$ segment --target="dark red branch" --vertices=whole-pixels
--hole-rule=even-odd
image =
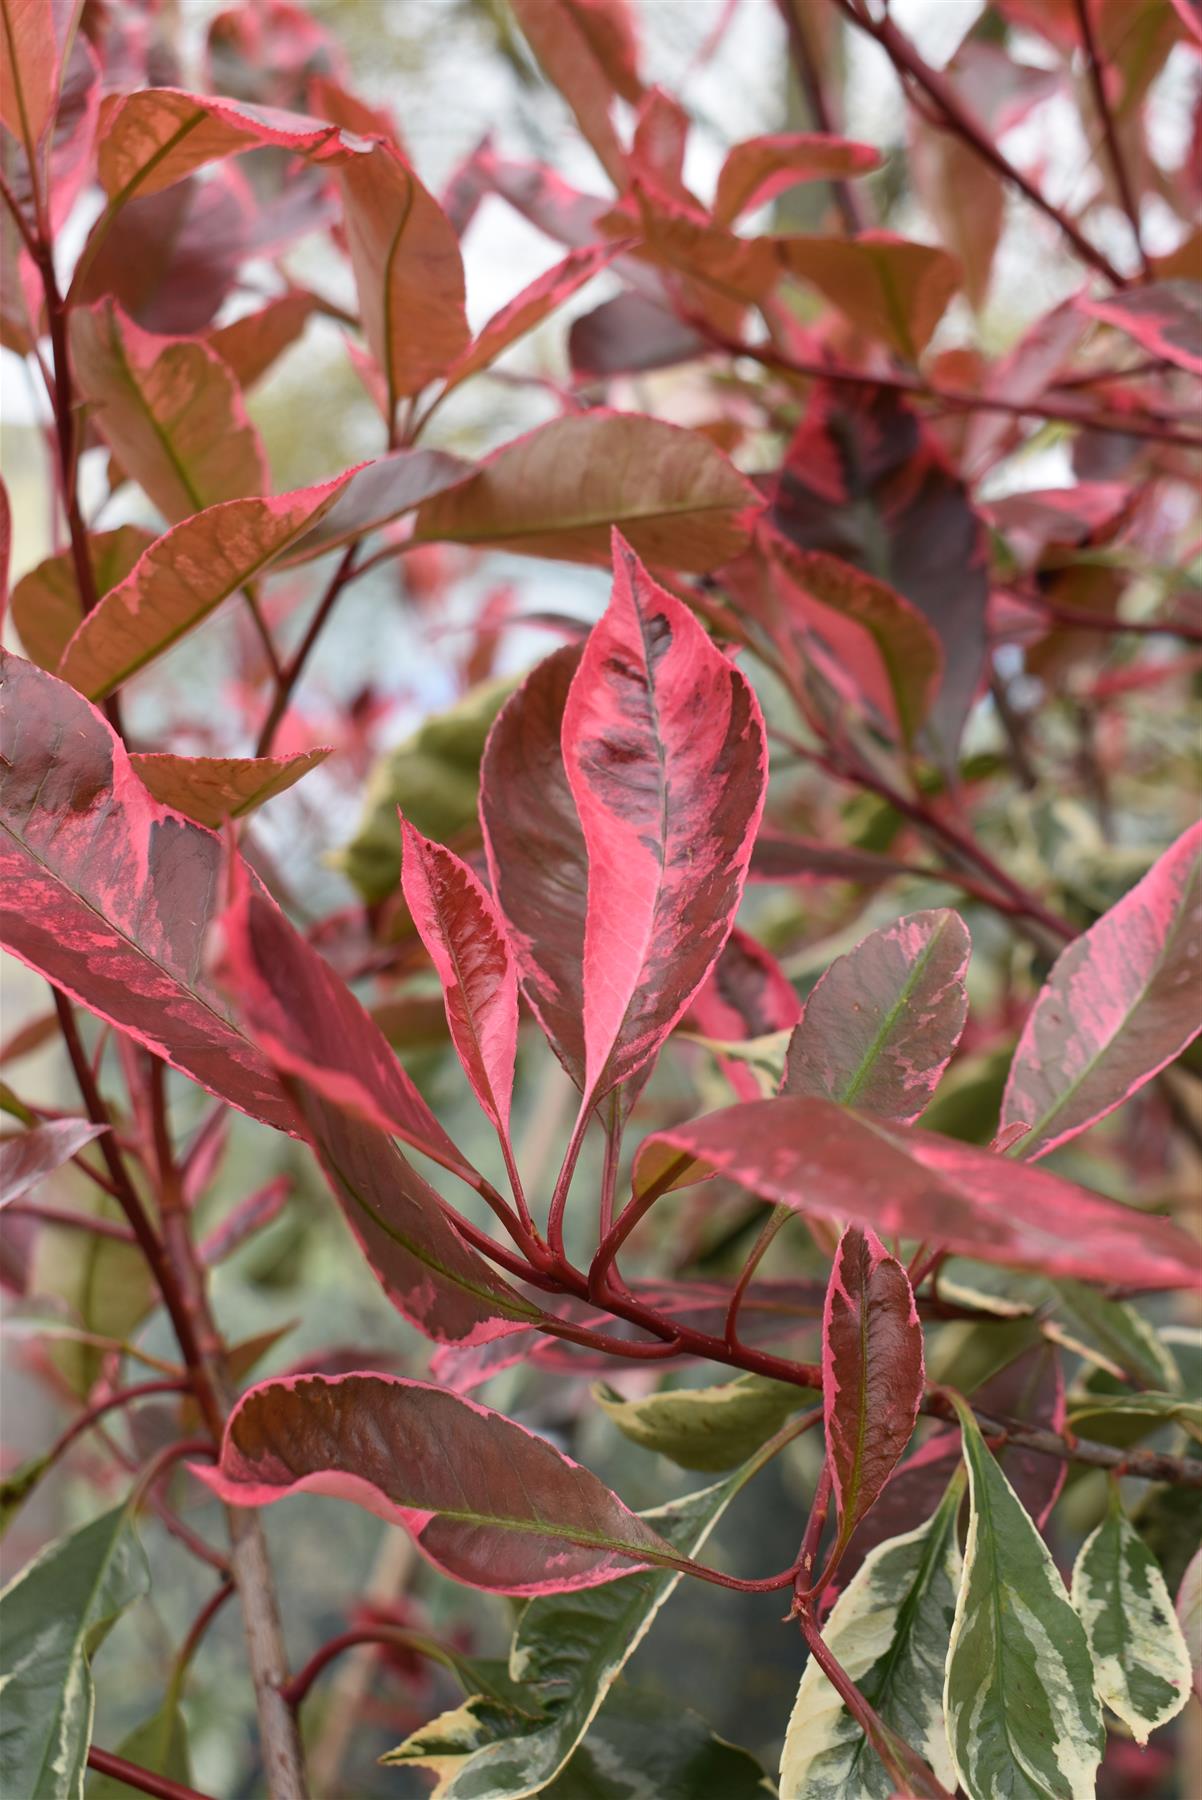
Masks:
[[[193,1788],[156,1774],[115,1754],[103,1750],[94,1745],[89,1748],[87,1759],[89,1768],[159,1800],[212,1800],[208,1796]]]

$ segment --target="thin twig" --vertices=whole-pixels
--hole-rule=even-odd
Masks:
[[[1115,120],[1106,92],[1104,67],[1094,31],[1088,0],[1073,0],[1083,50],[1086,57],[1091,86],[1120,200],[1130,226],[1142,273],[1146,278],[1150,271],[1142,240],[1138,205],[1127,164],[1118,135]]]
[[[122,1757],[91,1745],[87,1755],[88,1766],[100,1774],[159,1800],[211,1800],[211,1796],[207,1796],[196,1789],[152,1772]]]
[[[289,701],[308,659],[344,588],[354,573],[358,544],[358,539],[347,547],[331,578],[297,650],[284,666],[278,678],[273,698],[259,735],[254,754],[260,758],[268,754],[278,728],[287,710]]]

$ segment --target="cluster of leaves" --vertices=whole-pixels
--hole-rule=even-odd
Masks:
[[[465,1686],[462,1705],[416,1726],[387,1760],[435,1774],[441,1799],[764,1793],[763,1770],[694,1714],[622,1681],[622,1669],[685,1574],[716,1589],[787,1592],[808,1653],[779,1766],[783,1800],[839,1795],[1090,1796],[1107,1746],[1105,1712],[1141,1744],[1188,1702],[1201,1592],[1198,1331],[1183,1323],[1200,1250],[1162,1203],[1197,1145],[1202,839],[1156,716],[1196,675],[1202,631],[1175,563],[1196,522],[1196,167],[1155,160],[1146,97],[1171,58],[1196,75],[1202,34],[1188,4],[991,5],[942,71],[862,0],[780,8],[814,126],[729,146],[708,202],[685,181],[690,114],[646,77],[625,0],[511,0],[516,23],[610,184],[596,195],[481,144],[438,198],[419,179],[392,118],[357,97],[329,39],[283,0],[222,14],[209,33],[209,95],[173,84],[169,40],[140,11],[3,0],[3,343],[46,378],[63,547],[16,582],[10,608],[23,655],[3,652],[2,941],[56,996],[4,1057],[63,1034],[82,1106],[42,1108],[3,1088],[3,1274],[44,1377],[77,1405],[65,1434],[3,1480],[5,1522],[85,1431],[153,1394],[175,1396],[178,1426],[150,1449],[133,1434],[133,1489],[114,1507],[43,1548],[0,1596],[0,1789],[26,1800],[121,1791],[192,1795],[179,1706],[192,1653],[225,1594],[241,1599],[268,1792],[306,1793],[296,1714],[327,1653],[290,1680],[257,1510],[306,1489],[369,1509],[455,1583],[520,1601],[507,1663],[384,1624],[348,1633],[443,1662]],[[376,764],[344,866],[356,905],[304,926],[245,817],[333,758],[362,768],[358,710],[306,741],[300,683],[347,589],[394,560],[440,589],[481,550],[611,568],[609,603],[592,627],[544,613],[562,643],[514,685],[494,660],[514,607],[499,589],[477,619],[460,704]],[[436,1348],[426,1380],[328,1357],[238,1390],[273,1339],[229,1346],[213,1326],[206,1274],[290,1204],[286,1177],[231,1201],[206,1239],[194,1211],[218,1172],[232,1111],[307,1145],[382,1294]],[[163,1703],[116,1756],[93,1744],[92,1654],[150,1581],[135,1518],[152,1506],[197,1550],[162,1489],[171,1467],[231,1509],[220,1588],[177,1657]],[[336,318],[381,421],[381,454],[312,486],[277,494],[244,395],[318,317]],[[640,1513],[542,1434],[470,1396],[519,1367],[533,1384],[594,1378],[595,1412],[635,1445],[718,1482]],[[475,461],[460,455],[442,403],[600,278],[610,296],[574,317],[552,417]],[[827,80],[840,21],[884,49],[914,106],[909,168],[941,244],[898,235],[877,150],[834,131]],[[169,652],[217,611],[238,655],[237,754],[185,754],[185,730],[127,728]],[[737,1578],[701,1559],[707,1534],[770,1462],[822,1439],[796,1557],[780,1574]],[[1009,198],[1079,269],[1076,289],[992,360],[968,337],[985,315]],[[461,242],[485,196],[509,205],[566,253],[475,333],[468,328]],[[1073,88],[1100,173],[1090,204],[1068,213],[997,146],[1011,128]],[[395,1049],[449,1046],[494,1135],[501,1190],[434,1112]],[[530,1166],[513,1119],[541,1037],[579,1096],[557,1174]],[[97,530],[80,496],[88,456],[145,519]],[[33,1252],[65,1237],[89,1258],[65,1309],[31,1308],[58,1291]],[[355,307],[294,279],[293,245],[319,233]],[[671,397],[681,369],[693,426],[629,409],[634,376]],[[1044,491],[1007,478],[1028,451],[1056,443],[1068,477]],[[757,228],[800,191],[822,196],[810,230]],[[72,1211],[36,1197],[73,1170],[93,1191]],[[970,1024],[968,914],[987,953]],[[248,264],[274,284],[248,312],[237,297]],[[1178,223],[1160,257],[1145,247],[1156,209]],[[1085,1519],[1069,1583],[1052,1557]],[[793,1221],[786,1274],[760,1266]],[[164,1315],[176,1338],[169,1361],[146,1347]],[[85,1044],[75,1006],[103,1023]]]

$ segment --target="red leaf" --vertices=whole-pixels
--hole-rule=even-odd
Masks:
[[[1202,375],[1202,284],[1195,280],[1176,279],[1163,281],[1102,298],[1081,300],[1083,311],[1114,326],[1147,351],[1193,373]]]
[[[570,106],[582,133],[615,185],[621,187],[625,178],[625,157],[611,118],[612,84],[606,62],[598,55],[595,30],[610,25],[605,38],[613,44],[613,17],[625,12],[620,0],[611,0],[603,7],[592,0],[512,0],[514,14],[542,69]]]
[[[474,465],[448,452],[423,449],[400,449],[354,470],[343,494],[287,559],[289,565],[307,561],[411,511],[431,496],[460,485],[474,474]]]
[[[712,216],[719,224],[731,225],[739,215],[763,205],[798,183],[817,180],[834,181],[867,172],[880,166],[881,154],[871,145],[818,133],[784,133],[756,137],[737,144],[729,151],[718,178]]]
[[[83,620],[83,610],[77,588],[72,553],[66,549],[38,564],[17,583],[12,595],[12,612],[26,656],[43,668],[54,672],[70,639]],[[124,579],[154,539],[152,534],[135,525],[126,525],[110,531],[91,534],[87,543],[98,596],[103,597],[111,588]]]
[[[961,281],[960,265],[946,250],[914,242],[887,231],[867,231],[854,238],[800,236],[778,239],[783,266],[792,274],[810,283],[866,335],[884,343],[909,362],[919,358]]]
[[[217,1226],[204,1237],[197,1251],[201,1262],[208,1268],[220,1263],[251,1237],[267,1227],[282,1212],[293,1192],[293,1178],[286,1174],[273,1179],[238,1202],[228,1211]]]
[[[1043,1156],[1114,1110],[1178,1055],[1202,1029],[1198,1005],[1202,924],[1202,825],[1196,825],[1175,842],[1135,887],[1060,955],[1031,1011],[1012,1063],[1001,1110],[1001,1125],[1025,1124],[1031,1128],[1015,1145],[1024,1160]]]
[[[915,913],[869,935],[849,953],[835,960],[814,986],[788,1048],[782,1092],[831,1099],[903,1125],[912,1124],[924,1110],[959,1041],[968,1014],[965,978],[972,946],[966,926],[953,910]]]
[[[728,936],[741,895],[766,787],[767,753],[760,707],[747,681],[715,647],[687,608],[651,580],[627,544],[615,533],[613,594],[607,613],[589,636],[565,706],[562,735],[565,768],[583,828],[589,867],[584,960],[584,1023],[587,1097],[593,1102],[648,1062],[700,987]]]
[[[141,330],[110,300],[70,313],[71,363],[81,397],[92,406],[94,423],[122,465],[169,520],[179,520],[221,501],[265,492],[269,482],[261,442],[247,415],[233,376],[212,350],[196,339],[155,337]]]
[[[752,882],[775,882],[821,880],[845,880],[860,883],[880,883],[905,870],[907,865],[892,858],[852,846],[845,847],[768,830],[761,830],[752,853],[749,877]]]
[[[264,1382],[245,1395],[229,1417],[218,1468],[194,1470],[228,1504],[261,1506],[302,1490],[330,1494],[356,1502],[387,1522],[403,1525],[427,1560],[454,1579],[490,1591],[524,1596],[586,1589],[634,1571],[644,1553],[671,1554],[669,1546],[592,1474],[525,1428],[494,1411],[429,1384],[393,1377],[351,1374]]]
[[[368,157],[352,159],[340,172],[348,244],[359,297],[363,328],[385,381],[390,419],[397,403],[445,371],[466,346],[470,336],[464,308],[464,274],[458,239],[446,216],[398,151],[386,144],[376,144]]]
[[[50,0],[0,0],[0,41],[4,50],[0,60],[0,119],[20,144],[32,153],[54,111],[58,55]]]
[[[452,852],[426,838],[402,817],[402,889],[417,929],[436,969],[442,986],[448,1022],[456,1052],[487,1115],[507,1140],[517,1040],[517,977],[496,905],[472,870]]]
[[[986,536],[961,482],[950,473],[928,429],[897,395],[878,388],[850,395],[816,385],[804,420],[790,447],[773,502],[772,523],[800,549],[830,552],[886,581],[922,613],[939,638],[944,652],[943,681],[930,720],[945,760],[952,758],[983,673],[988,578]]]
[[[703,571],[732,558],[746,544],[752,515],[761,506],[757,492],[704,436],[648,417],[597,410],[555,420],[496,450],[469,481],[420,507],[414,536],[484,545],[526,554],[598,564],[609,563],[611,526],[620,527],[637,553],[650,563]]]
[[[224,168],[205,181],[192,178],[160,193],[131,201],[111,220],[103,216],[96,229],[103,241],[91,257],[84,251],[85,271],[73,287],[72,300],[78,306],[110,294],[137,324],[152,332],[182,335],[201,331],[216,314],[250,252],[250,226],[254,209],[253,193],[242,176]]]
[[[303,290],[289,291],[269,301],[258,310],[244,315],[226,325],[214,328],[207,335],[206,342],[231,369],[240,387],[246,389],[255,384],[277,359],[302,333],[310,317],[320,307],[316,298]]]
[[[155,803],[130,767],[128,755],[106,720],[71,687],[16,657],[0,652],[7,744],[0,766],[0,868],[4,873],[0,936],[12,953],[84,1005],[160,1055],[218,1097],[279,1129],[294,1130],[293,1110],[268,1063],[237,1027],[224,999],[202,970],[204,937],[219,901],[223,847],[217,837]]]
[[[345,475],[329,483],[272,498],[248,498],[217,504],[180,521],[152,544],[122,583],[111,589],[81,623],[64,650],[57,672],[91,699],[101,699],[165,651],[262,570],[328,512],[349,481]]]
[[[565,769],[561,746],[562,720],[568,693],[583,647],[568,644],[540,663],[502,708],[490,732],[480,766],[480,813],[492,889],[502,916],[524,996],[565,1068],[579,1087],[584,1085],[583,954],[588,882],[586,844]]]
[[[910,1440],[924,1391],[923,1334],[906,1271],[873,1234],[849,1225],[840,1239],[831,1271],[823,1320],[823,1393],[827,1454],[838,1512],[838,1543],[841,1548],[878,1496]]]
[[[15,1200],[66,1163],[79,1151],[108,1128],[83,1119],[64,1118],[0,1136],[0,1207]]]
[[[984,1261],[1103,1283],[1119,1280],[1132,1289],[1197,1286],[1199,1279],[1196,1243],[1169,1220],[1132,1211],[1052,1175],[917,1128],[890,1125],[851,1112],[825,1099],[786,1097],[737,1105],[653,1135],[640,1147],[635,1170],[636,1191],[643,1194],[655,1182],[680,1186],[712,1172],[727,1177],[763,1198],[821,1218],[854,1222],[887,1237],[929,1240]]]
[[[229,99],[195,95],[176,89],[154,87],[123,96],[114,96],[102,107],[98,175],[113,208],[121,205],[136,192],[144,196],[172,185],[206,163],[261,146],[271,145],[319,162],[338,162],[369,152],[370,144],[334,127],[297,114]]]
[[[568,335],[569,356],[573,372],[578,381],[588,382],[619,374],[639,373],[688,361],[706,353],[705,338],[677,319],[670,310],[639,293],[622,293],[574,321]]]
[[[327,746],[290,756],[258,758],[187,757],[165,753],[133,753],[129,759],[136,773],[157,800],[201,824],[216,829],[230,819],[242,817],[290,787],[332,753]]]
[[[737,1042],[785,1030],[797,1023],[801,1008],[797,993],[775,959],[762,945],[735,926],[707,980],[694,997],[688,1012],[702,1034],[721,1042]],[[720,1064],[735,1093],[742,1099],[761,1098],[763,1091],[753,1071],[734,1058],[720,1058]]]
[[[393,1305],[428,1336],[443,1342],[477,1343],[536,1319],[539,1311],[506,1283],[459,1235],[438,1194],[390,1141],[394,1133],[454,1170],[468,1167],[431,1112],[372,1020],[337,976],[267,898],[245,886],[221,917],[216,949],[224,982],[235,994],[249,1030],[287,1080],[302,1130],[314,1149],[350,1227]]]

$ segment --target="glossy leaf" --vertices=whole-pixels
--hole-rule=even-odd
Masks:
[[[862,1517],[868,1512],[910,1441],[924,1389],[923,1333],[904,1266],[888,1253],[874,1233],[849,1226],[842,1234],[832,1266],[823,1318],[823,1394],[827,1455],[837,1510],[839,1548],[845,1545]]]
[[[289,756],[258,758],[189,757],[165,753],[131,753],[130,760],[133,769],[153,797],[186,817],[215,830],[230,819],[243,817],[293,785],[330,755],[330,749],[323,747]]]
[[[226,501],[182,520],[151,545],[127,576],[84,619],[64,649],[57,673],[93,701],[103,698],[179,640],[268,565],[330,508],[347,485],[346,475],[334,481],[274,498],[252,498]]]
[[[1172,279],[1081,302],[1085,311],[1122,331],[1145,350],[1195,374],[1202,374],[1202,284],[1195,280]]]
[[[512,344],[529,333],[611,262],[625,248],[620,242],[608,241],[572,249],[564,259],[537,277],[488,320],[470,345],[459,355],[446,372],[447,392],[493,362]]]
[[[953,754],[982,675],[985,644],[985,610],[988,588],[985,532],[961,481],[951,472],[931,432],[899,395],[880,389],[849,392],[817,383],[780,475],[772,507],[772,523],[799,548],[833,554],[883,580],[919,609],[940,639],[945,657],[942,683],[932,711],[931,727],[945,761]]]
[[[970,1412],[960,1407],[965,1462],[968,1470],[971,1511],[964,1566],[946,1670],[944,1704],[954,1768],[970,1800],[992,1800],[1001,1791],[1019,1800],[1092,1800],[1105,1738],[1089,1644],[1047,1547],[991,1455]]]
[[[268,482],[261,442],[247,416],[233,376],[215,353],[197,339],[153,337],[124,316],[114,302],[105,300],[90,308],[73,309],[70,318],[71,361],[79,392],[92,409],[92,419],[127,473],[135,478],[168,520],[180,520],[220,502],[265,492]]]
[[[461,1582],[495,1592],[529,1596],[586,1589],[628,1573],[633,1565],[669,1553],[664,1537],[630,1511],[592,1474],[504,1415],[424,1383],[398,1378],[356,1374],[332,1378],[312,1376],[264,1382],[243,1397],[230,1416],[218,1469],[196,1471],[228,1504],[260,1506],[299,1491],[323,1492],[356,1501],[392,1523],[404,1525],[427,1560]]]
[[[581,646],[565,645],[539,664],[500,710],[488,738],[480,768],[480,812],[492,889],[504,920],[522,991],[561,1062],[579,1087],[584,1085],[583,962],[588,872],[587,849],[565,767],[561,743],[565,704],[582,655]]]
[[[509,1675],[521,1685],[525,1714],[500,1709],[485,1696],[476,1696],[417,1730],[384,1761],[424,1768],[439,1775],[438,1800],[515,1800],[539,1791],[578,1761],[580,1740],[592,1737],[598,1710],[681,1578],[673,1570],[652,1568],[569,1597],[547,1593],[528,1602],[519,1617],[510,1652]],[[759,1465],[753,1461],[720,1483],[658,1507],[639,1517],[680,1555],[698,1556],[719,1517]]]
[[[147,196],[171,185],[207,163],[262,146],[272,145],[295,155],[322,162],[338,162],[349,156],[366,154],[370,146],[363,140],[305,116],[225,98],[196,95],[172,88],[157,87],[110,98],[102,112],[98,169],[100,182],[114,207],[137,193]]]
[[[58,53],[50,0],[0,0],[0,42],[4,48],[0,63],[0,119],[17,140],[29,150],[36,146],[54,110]]]
[[[752,138],[735,145],[727,155],[719,175],[713,206],[713,216],[719,224],[731,224],[741,214],[764,205],[799,182],[842,180],[880,167],[880,153],[871,145],[819,133],[781,133]]]
[[[76,1800],[82,1789],[95,1703],[90,1659],[117,1617],[150,1588],[149,1570],[131,1525],[128,1506],[122,1504],[71,1534],[49,1544],[0,1594],[0,1680],[4,1695],[5,1730],[0,1736],[0,1786],[5,1794],[37,1796],[39,1800]]]
[[[504,1282],[457,1233],[437,1194],[389,1140],[394,1134],[459,1170],[467,1166],[367,1013],[323,959],[264,896],[244,889],[220,918],[220,972],[258,1046],[287,1078],[302,1130],[313,1146],[349,1224],[393,1304],[435,1340],[474,1343],[538,1318],[538,1310]]]
[[[469,333],[464,306],[464,277],[458,239],[448,219],[398,151],[388,144],[376,144],[367,157],[353,159],[340,170],[348,244],[358,292],[363,328],[385,382],[389,418],[399,399],[413,394],[449,366],[468,344]]]
[[[746,1374],[718,1386],[669,1388],[640,1399],[627,1399],[604,1384],[593,1387],[593,1398],[624,1436],[641,1447],[664,1456],[682,1468],[702,1472],[722,1471],[751,1456],[793,1412],[814,1401],[809,1391],[753,1374]]]
[[[628,546],[615,536],[613,594],[608,610],[587,641],[563,711],[563,761],[582,826],[589,866],[583,973],[586,1095],[597,1100],[652,1057],[708,974],[730,932],[763,803],[767,758],[763,723],[756,697],[745,679],[714,646],[685,606],[651,581]]]
[[[1015,1154],[1027,1159],[1043,1156],[1115,1109],[1185,1048],[1202,1029],[1197,1003],[1202,937],[1202,824],[1184,833],[1130,892],[1061,953],[1030,1014],[1012,1064],[1002,1105],[1001,1127],[1022,1123],[1031,1129],[1015,1144]]]
[[[972,946],[967,929],[956,912],[940,910],[912,914],[867,936],[855,949],[831,963],[808,997],[803,1016],[790,1041],[782,1092],[831,1099],[901,1125],[913,1124],[925,1108],[958,1043],[967,1017],[966,973]]]
[[[1084,1626],[1093,1660],[1097,1693],[1102,1702],[1130,1728],[1137,1742],[1145,1745],[1151,1732],[1178,1714],[1189,1697],[1192,1675],[1190,1654],[1163,1577],[1153,1556],[1125,1515],[1116,1483],[1112,1483],[1106,1517],[1087,1539],[1077,1557],[1072,1576],[1072,1603]]]
[[[678,1185],[711,1172],[727,1176],[763,1198],[842,1223],[849,1219],[884,1236],[930,1241],[983,1261],[1108,1284],[1119,1267],[1130,1288],[1197,1285],[1197,1246],[1172,1222],[1126,1209],[1045,1172],[1020,1166],[986,1151],[915,1128],[887,1125],[820,1099],[788,1096],[729,1107],[698,1120],[656,1132],[641,1145],[635,1165],[635,1192],[645,1193],[652,1183]]]
[[[956,1527],[963,1491],[962,1481],[954,1481],[930,1519],[911,1531],[876,1545],[839,1598],[823,1630],[823,1639],[879,1717],[926,1760],[938,1780],[950,1791],[956,1785],[943,1716],[943,1674],[961,1574],[961,1559]],[[891,1800],[895,1785],[813,1656],[803,1674],[785,1738],[780,1774],[780,1800]]]
[[[749,518],[759,505],[757,492],[704,436],[642,415],[595,411],[554,420],[494,452],[470,480],[420,507],[414,533],[423,540],[443,539],[565,560],[609,564],[611,526],[620,527],[636,554],[647,561],[690,570],[706,570],[733,557],[747,541]]]
[[[16,584],[12,596],[12,616],[18,630],[25,655],[44,669],[55,671],[66,646],[82,621],[83,611],[76,584],[73,560],[69,551],[62,551],[42,561]],[[125,579],[146,549],[155,541],[152,534],[135,525],[125,525],[110,531],[91,534],[88,544],[97,593],[101,598]]]
[[[867,336],[884,343],[907,361],[917,361],[961,282],[961,270],[947,250],[907,240],[889,231],[865,231],[854,238],[795,237],[779,240],[783,264],[790,273],[810,283]]]
[[[156,803],[134,773],[123,745],[104,718],[70,686],[5,653],[0,660],[9,746],[0,769],[1,938],[13,953],[67,993],[231,1104],[283,1130],[294,1129],[293,1110],[264,1056],[245,1037],[216,986],[202,971],[205,935],[220,901],[224,848],[220,839]]]
[[[66,1163],[107,1128],[82,1119],[63,1118],[37,1125],[22,1132],[0,1135],[0,1207],[17,1199]]]
[[[483,1108],[499,1131],[507,1138],[517,1042],[518,994],[514,964],[494,900],[471,869],[449,850],[422,836],[408,821],[402,820],[403,845],[402,886],[413,920],[438,973],[453,1044]]]

